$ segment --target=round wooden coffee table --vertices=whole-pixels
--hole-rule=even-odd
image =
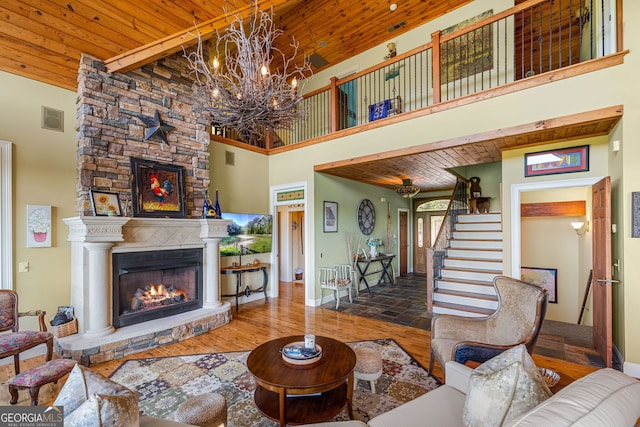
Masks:
[[[316,344],[322,347],[323,354],[319,361],[309,365],[294,365],[284,361],[280,351],[286,344],[304,340],[303,335],[279,338],[265,343],[259,346],[250,353],[247,360],[248,369],[255,378],[256,386],[254,397],[256,405],[266,417],[280,422],[280,425],[315,423],[325,421],[338,414],[347,405],[349,416],[353,420],[352,404],[354,372],[356,360],[355,352],[347,345],[334,339],[320,336],[316,336]]]

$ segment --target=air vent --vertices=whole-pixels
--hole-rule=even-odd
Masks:
[[[317,69],[321,68],[327,65],[328,65],[328,61],[316,53],[313,53],[313,54],[309,56],[309,63],[314,67]]]
[[[235,166],[235,153],[229,151],[225,151],[225,165]]]
[[[388,32],[392,32],[401,28],[405,26],[406,26],[406,21],[403,21],[393,26],[388,28]]]
[[[53,130],[63,132],[64,130],[64,111],[60,110],[53,109],[42,105],[41,123],[41,127],[44,129]]]

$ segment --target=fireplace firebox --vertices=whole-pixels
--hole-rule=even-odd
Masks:
[[[180,249],[178,250],[113,253],[113,326],[122,327],[201,308],[203,303],[203,249]]]

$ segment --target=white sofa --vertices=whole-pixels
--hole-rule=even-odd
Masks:
[[[572,425],[609,427],[614,426],[634,426],[640,415],[640,382],[625,374],[612,369],[603,369],[594,372],[572,383],[531,410],[509,422],[507,426],[568,426]],[[307,427],[386,427],[463,426],[463,412],[469,380],[472,369],[455,362],[447,362],[445,366],[446,372],[446,384],[390,411],[382,414],[365,423],[358,421],[331,422],[307,425]]]

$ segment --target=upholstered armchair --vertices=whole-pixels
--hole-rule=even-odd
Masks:
[[[9,290],[0,290],[0,331],[5,333],[0,334],[0,359],[11,356],[14,356],[14,366],[16,375],[20,373],[19,354],[25,351],[41,344],[45,344],[47,347],[46,361],[51,360],[53,349],[53,337],[52,333],[48,332],[46,326],[44,319],[46,312],[41,310],[30,311],[23,313],[18,313],[18,296],[16,292]],[[38,316],[39,325],[40,331],[19,331],[19,318],[24,316]]]
[[[475,318],[446,315],[435,315],[432,320],[431,329],[431,349],[429,367],[429,372],[433,372],[434,361],[437,360],[443,368],[448,361],[456,360],[456,353],[462,351],[479,353],[483,360],[478,360],[468,355],[466,357],[481,362],[507,349],[523,343],[531,354],[535,346],[546,311],[548,300],[547,291],[540,286],[499,275],[493,282],[498,298],[498,309],[489,317]]]

